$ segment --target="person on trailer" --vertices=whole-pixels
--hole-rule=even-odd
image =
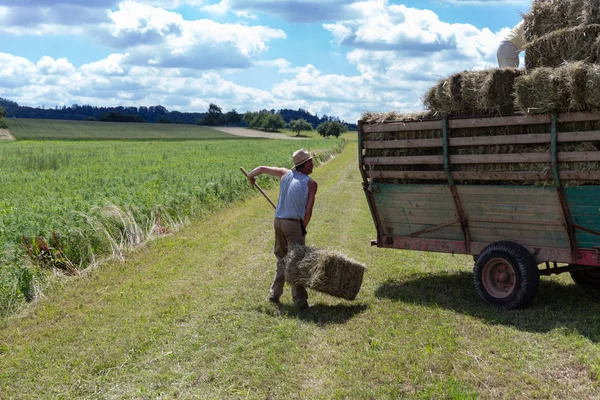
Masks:
[[[505,68],[509,67],[514,68],[519,68],[519,54],[524,48],[526,44],[524,36],[524,21],[522,21],[514,27],[504,38],[500,44],[497,51],[498,68]]]
[[[280,297],[283,291],[285,277],[283,259],[294,244],[305,245],[306,228],[310,222],[318,185],[313,179],[309,177],[313,170],[313,156],[303,148],[294,152],[292,158],[295,167],[291,169],[279,167],[259,166],[248,173],[248,179],[251,184],[255,183],[255,177],[264,174],[280,178],[279,199],[276,209],[274,222],[275,238],[274,254],[277,260],[276,273],[270,289],[269,301],[280,305]],[[306,289],[301,285],[291,285],[294,304],[301,310],[309,310],[308,295]]]

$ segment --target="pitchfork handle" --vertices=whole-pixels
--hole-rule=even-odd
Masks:
[[[259,191],[273,207],[274,208],[276,209],[276,206],[271,200],[268,196],[256,182],[254,182],[254,185]],[[248,177],[248,173],[246,172],[244,168],[240,167],[241,172],[247,177]]]

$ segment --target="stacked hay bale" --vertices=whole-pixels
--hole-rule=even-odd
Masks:
[[[285,279],[287,283],[297,284],[337,297],[354,300],[360,289],[366,267],[362,264],[355,261],[339,253],[302,245],[295,245],[288,253],[285,259]]]
[[[405,116],[401,114],[366,113],[363,117],[363,122],[372,123],[394,120],[422,120],[448,117],[503,116],[518,114],[553,114],[578,111],[600,112],[600,0],[555,0],[551,1],[534,1],[529,14],[523,15],[525,35],[528,44],[525,49],[525,69],[491,69],[480,71],[464,71],[441,80],[428,91],[423,100],[427,112]],[[451,130],[450,137],[511,135],[550,133],[549,123],[518,126]],[[544,144],[524,144],[505,146],[484,146],[452,147],[449,154],[460,155],[469,154],[550,153],[550,143]],[[549,163],[497,164],[453,164],[452,171],[505,172],[546,172],[551,168]],[[441,128],[434,131],[410,131],[365,134],[363,140],[438,139],[442,137]],[[367,149],[365,153],[368,157],[443,155],[443,148],[428,148],[384,149]],[[559,123],[558,132],[567,132],[600,130],[600,123],[596,121],[574,123]],[[597,151],[599,141],[558,144],[559,152]],[[440,166],[411,164],[413,165],[371,166],[375,170],[424,171],[440,170]],[[559,170],[582,171],[597,170],[600,166],[598,162],[559,163]],[[505,184],[538,185],[554,185],[553,179],[537,181],[501,182]],[[389,179],[377,180],[405,183],[434,183],[426,180]],[[460,183],[487,184],[482,181],[459,182]],[[568,184],[599,184],[581,181]]]

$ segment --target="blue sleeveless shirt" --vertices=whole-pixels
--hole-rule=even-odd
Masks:
[[[279,198],[275,214],[275,218],[285,218],[304,219],[308,198],[308,183],[310,177],[295,170],[289,170],[281,179],[280,183]]]

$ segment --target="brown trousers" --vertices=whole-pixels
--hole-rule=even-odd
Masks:
[[[285,280],[284,273],[284,266],[283,259],[291,247],[295,244],[305,244],[305,238],[302,234],[301,225],[299,221],[276,219],[274,220],[275,240],[274,253],[277,259],[277,266],[274,280],[269,292],[272,297],[278,298],[282,295]],[[304,286],[298,285],[290,285],[292,290],[292,296],[295,306],[302,307],[307,304],[308,295]]]

